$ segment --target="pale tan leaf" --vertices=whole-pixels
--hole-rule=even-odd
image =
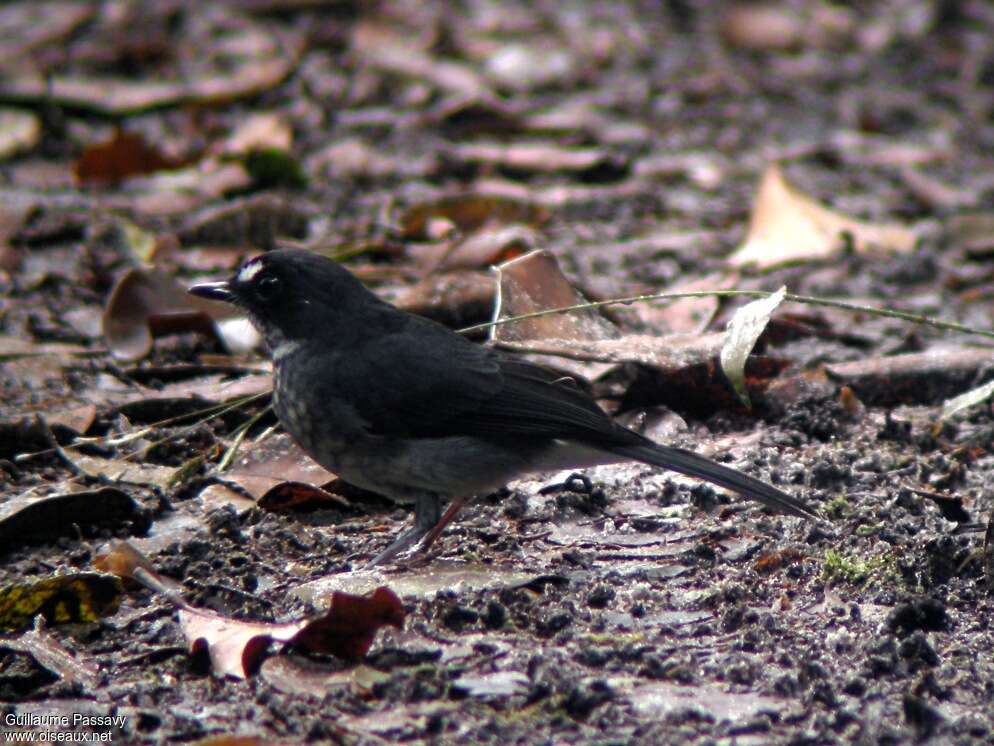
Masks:
[[[728,260],[736,266],[751,264],[763,269],[785,263],[824,259],[850,242],[855,251],[864,252],[874,249],[907,252],[914,247],[917,237],[914,231],[901,225],[863,222],[828,209],[788,184],[778,164],[772,164],[763,176],[753,208],[746,240]]]

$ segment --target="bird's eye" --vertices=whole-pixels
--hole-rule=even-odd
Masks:
[[[276,297],[279,293],[281,284],[279,279],[271,275],[267,275],[259,279],[256,284],[256,291],[260,298],[264,300],[270,300]]]

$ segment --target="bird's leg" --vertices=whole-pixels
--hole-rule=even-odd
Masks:
[[[433,492],[418,492],[415,497],[415,510],[414,525],[409,529],[405,531],[385,550],[365,566],[369,568],[384,564],[412,546],[441,523],[441,501],[439,495]]]
[[[453,499],[445,512],[430,531],[427,533],[418,548],[419,553],[427,551],[445,529],[449,525],[464,506],[469,502],[468,498],[461,497]]]

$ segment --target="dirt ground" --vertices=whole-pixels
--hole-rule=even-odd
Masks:
[[[55,732],[30,717],[122,717],[67,728],[120,743],[194,742],[238,734],[250,740],[212,743],[667,744],[994,743],[993,562],[983,543],[994,509],[994,413],[989,399],[943,417],[944,402],[992,379],[994,305],[994,11],[988,3],[897,0],[854,4],[681,2],[516,3],[178,2],[7,3],[0,10],[0,580],[0,731]],[[385,298],[459,328],[491,319],[495,283],[488,266],[540,249],[548,252],[534,307],[512,293],[512,312],[572,304],[574,288],[597,300],[675,290],[776,289],[961,323],[960,331],[828,306],[783,303],[772,316],[745,371],[751,408],[737,399],[710,344],[748,299],[711,297],[611,306],[594,322],[557,327],[556,350],[537,359],[573,375],[627,424],[775,483],[816,507],[819,522],[774,515],[713,487],[634,463],[526,478],[471,505],[428,556],[374,573],[359,571],[410,519],[410,510],[349,489],[307,490],[331,478],[294,448],[267,407],[267,356],[223,310],[194,305],[182,290],[199,278],[226,276],[242,257],[281,245],[335,255]],[[118,589],[93,564],[113,539],[129,539],[189,605],[241,620],[284,623],[324,611],[336,590],[361,595],[386,585],[403,601],[404,627],[383,627],[359,661],[272,644],[242,677],[219,674],[182,633],[174,598],[128,581]],[[45,624],[20,616],[10,586],[31,600],[64,575],[75,584],[38,605]],[[535,330],[502,342],[547,351],[552,342]],[[106,591],[120,606],[86,616]]]

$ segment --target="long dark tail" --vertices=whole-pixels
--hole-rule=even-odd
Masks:
[[[757,501],[779,512],[807,519],[817,518],[809,507],[794,497],[766,483],[689,451],[657,444],[611,446],[610,451],[622,456],[698,478],[732,490],[747,498]]]

